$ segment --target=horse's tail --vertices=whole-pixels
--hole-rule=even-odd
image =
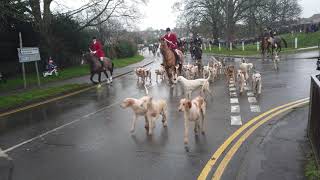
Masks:
[[[287,47],[287,43],[285,39],[281,37],[281,39],[284,43],[286,49]]]

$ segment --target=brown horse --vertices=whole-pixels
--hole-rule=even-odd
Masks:
[[[267,53],[270,53],[270,44],[267,38],[268,37],[262,37],[261,42],[261,46],[260,44],[261,48],[262,60],[264,60]]]
[[[90,68],[90,72],[91,74],[90,79],[93,84],[101,83],[101,73],[103,72],[105,75],[107,79],[107,83],[112,83],[112,78],[114,66],[113,62],[111,62],[111,60],[105,57],[104,56],[103,64],[103,68],[100,61],[97,57],[90,53],[85,53],[87,54],[83,54],[83,58],[81,64],[83,64],[85,60],[89,64]],[[99,82],[95,82],[92,77],[96,74],[98,74],[99,78],[98,77]],[[109,71],[111,76],[109,80],[109,78],[107,73],[107,69]]]
[[[168,76],[170,85],[174,84],[173,83],[173,79],[174,75],[178,74],[177,69],[178,69],[180,75],[181,73],[183,61],[183,55],[180,51],[179,54],[178,54],[180,58],[181,64],[179,64],[176,68],[176,59],[174,53],[168,46],[165,40],[160,40],[160,50],[163,56],[163,65],[166,71],[167,75]]]

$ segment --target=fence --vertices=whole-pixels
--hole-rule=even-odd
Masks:
[[[308,132],[308,136],[312,146],[313,151],[315,155],[318,165],[320,165],[320,115],[320,80],[319,82],[320,75],[316,75],[318,76],[313,76],[311,77],[310,94],[310,106],[309,113]]]

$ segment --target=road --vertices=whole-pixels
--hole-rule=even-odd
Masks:
[[[292,55],[283,57],[279,64],[280,71],[274,71],[272,61],[262,61],[258,59],[250,59],[249,61],[255,64],[256,70],[261,72],[263,84],[262,95],[257,98],[247,98],[252,96],[246,93],[240,96],[238,91],[236,91],[238,103],[231,104],[229,86],[222,75],[211,86],[214,93],[213,98],[208,100],[206,117],[207,121],[206,134],[195,136],[192,130],[189,134],[189,151],[186,151],[183,141],[184,122],[182,113],[177,110],[179,100],[183,97],[180,91],[174,90],[172,94],[165,83],[156,83],[154,73],[152,84],[148,91],[155,99],[164,98],[168,103],[168,128],[163,128],[158,120],[153,136],[148,136],[144,128],[144,121],[141,117],[138,122],[135,133],[131,134],[129,131],[133,115],[131,111],[120,107],[120,102],[127,97],[139,98],[145,94],[143,87],[138,85],[136,75],[131,73],[114,80],[112,85],[104,85],[100,88],[93,89],[74,96],[31,109],[0,118],[0,147],[7,152],[14,162],[14,170],[13,179],[18,180],[69,179],[67,180],[97,179],[196,179],[207,162],[216,149],[240,126],[231,124],[243,124],[252,118],[267,110],[280,105],[309,96],[310,75],[315,74],[315,59],[306,59],[309,53],[305,53],[301,58],[296,58]],[[241,163],[241,156],[237,156],[232,162],[225,176],[221,179],[236,179],[239,170],[237,166]],[[240,59],[228,58],[227,64],[239,64]],[[149,66],[153,70],[159,66],[160,60]],[[208,56],[204,56],[204,61],[209,60]],[[231,106],[238,106],[232,108],[236,112],[231,112]]]

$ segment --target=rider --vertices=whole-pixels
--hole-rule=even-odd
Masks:
[[[177,36],[175,33],[171,32],[170,28],[167,28],[166,30],[166,34],[160,38],[163,39],[167,42],[168,46],[173,52],[177,61],[176,62],[177,64],[181,64],[181,63],[180,59],[178,55],[178,51]]]
[[[191,53],[192,57],[195,57],[194,51],[197,50],[194,48],[198,48],[198,49],[202,55],[202,48],[201,50],[202,40],[197,33],[194,33],[192,37],[191,44],[190,42],[191,46]],[[200,58],[202,57],[197,57]]]
[[[198,34],[194,34],[193,38],[192,39],[192,43],[193,45],[198,47],[201,48],[202,43],[202,39],[200,38]]]
[[[92,43],[91,43],[89,48],[90,52],[96,56],[97,57],[98,57],[102,67],[104,67],[103,61],[105,56],[105,53],[104,53],[102,44],[98,41],[96,37],[93,37],[92,39]]]

